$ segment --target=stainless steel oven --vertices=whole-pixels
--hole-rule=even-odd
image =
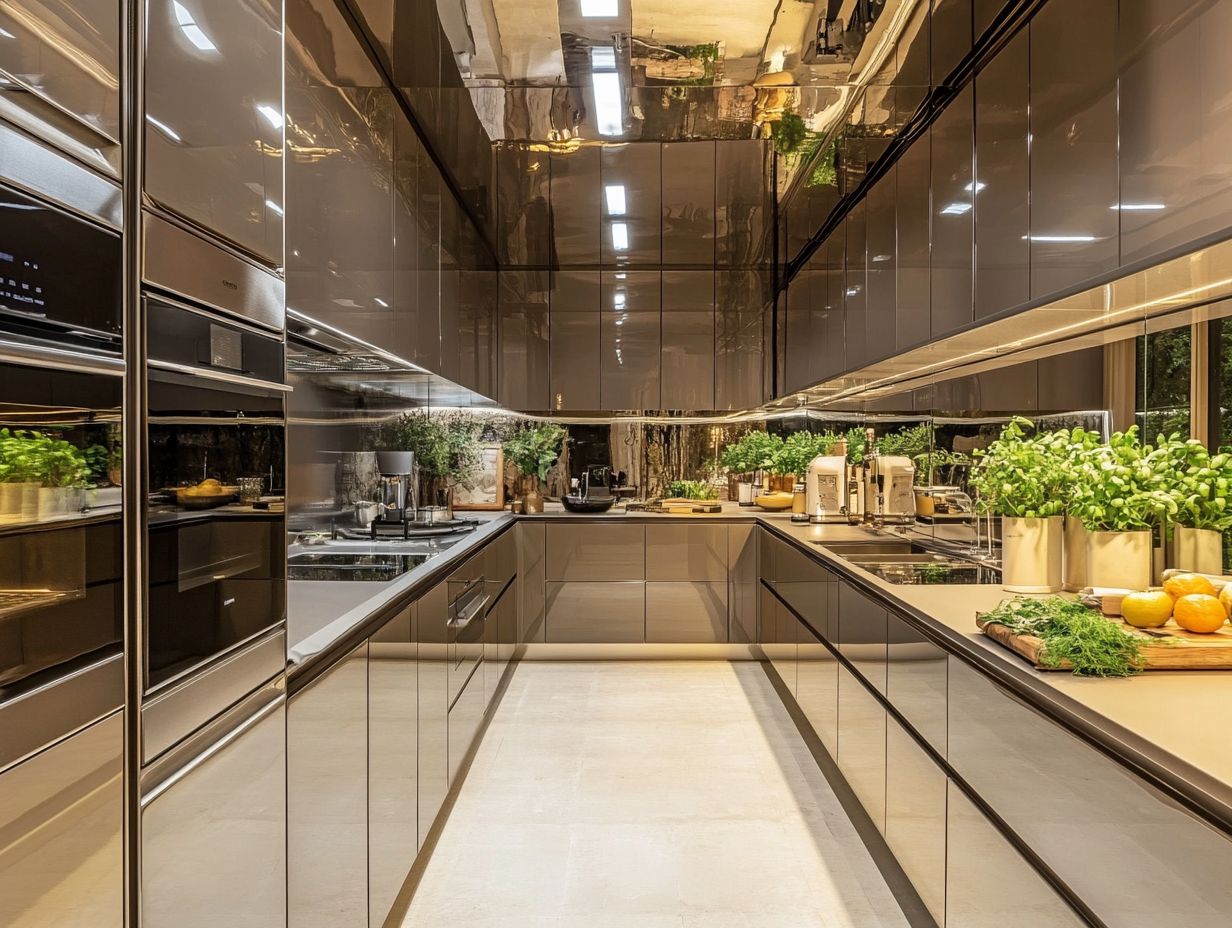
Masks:
[[[281,338],[166,297],[147,296],[149,361],[148,392],[148,579],[146,691],[162,688],[282,627],[286,611],[284,346]]]

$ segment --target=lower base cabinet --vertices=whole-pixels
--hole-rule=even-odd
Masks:
[[[946,928],[1082,928],[1086,925],[1039,875],[957,786],[950,782],[948,786],[946,823],[947,837],[946,872]]]
[[[636,643],[645,641],[645,583],[641,581],[549,581],[546,585],[547,595],[545,640],[549,643]]]
[[[885,834],[886,788],[886,728],[887,714],[885,708],[846,667],[840,667],[838,685],[838,750],[836,760],[841,771],[879,831]]]
[[[825,748],[832,756],[836,754],[838,745],[838,678],[839,668],[837,660],[827,647],[808,628],[800,627],[797,654],[797,676],[796,697],[799,707]]]
[[[481,663],[461,691],[448,713],[448,745],[449,781],[452,786],[481,726],[485,709],[484,669]]]
[[[660,643],[725,643],[728,639],[728,615],[727,586],[726,582],[647,582],[645,593],[646,627],[646,641]]]
[[[887,717],[886,742],[886,811],[885,834],[886,842],[938,925],[945,926],[947,775],[895,719]]]

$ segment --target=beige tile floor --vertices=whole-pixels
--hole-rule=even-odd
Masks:
[[[522,663],[483,741],[413,901],[403,928],[695,928],[877,928],[908,923],[760,667],[751,663],[702,662]]]

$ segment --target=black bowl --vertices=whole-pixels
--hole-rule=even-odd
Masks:
[[[616,502],[616,497],[590,499],[567,495],[563,495],[561,501],[567,511],[578,513],[600,513],[609,511]]]

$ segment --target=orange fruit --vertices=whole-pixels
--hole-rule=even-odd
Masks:
[[[1175,599],[1191,594],[1201,594],[1214,597],[1217,591],[1209,579],[1199,574],[1191,573],[1181,573],[1173,576],[1164,581],[1163,587],[1165,591]]]
[[[1232,584],[1226,584],[1219,593],[1219,600],[1227,612],[1232,616]]]
[[[1129,593],[1123,598],[1121,606],[1121,615],[1129,625],[1141,628],[1149,628],[1163,626],[1173,614],[1174,602],[1169,594],[1161,590]]]
[[[1173,618],[1182,629],[1197,633],[1212,633],[1217,631],[1227,622],[1228,613],[1217,597],[1199,593],[1183,595],[1175,603]]]

